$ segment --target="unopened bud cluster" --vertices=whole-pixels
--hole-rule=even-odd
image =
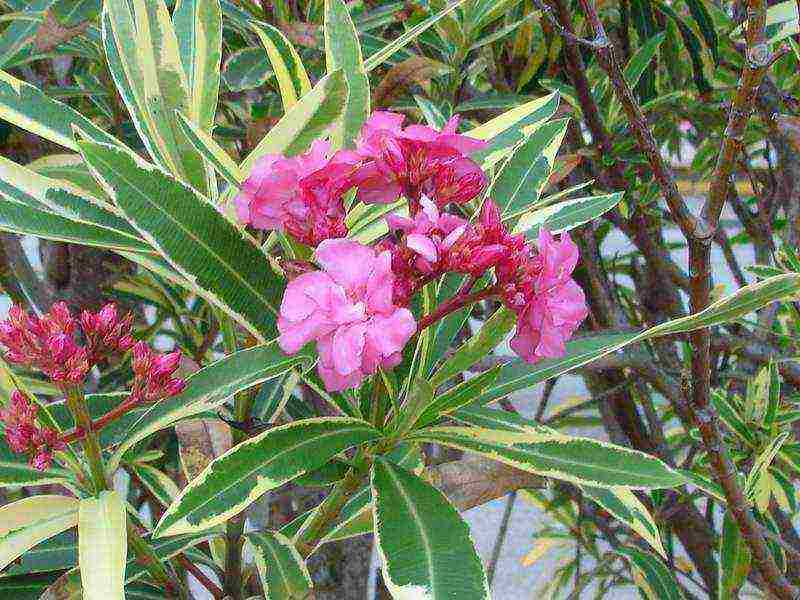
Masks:
[[[28,399],[21,391],[15,390],[12,394],[8,405],[0,410],[0,419],[3,423],[7,443],[12,452],[28,455],[30,464],[41,471],[51,467],[54,452],[65,448],[56,430],[40,425],[37,420],[39,407]]]
[[[96,312],[83,310],[78,319],[74,318],[66,304],[58,301],[41,317],[26,312],[16,305],[10,309],[8,318],[0,323],[0,343],[6,348],[5,359],[9,362],[44,374],[65,393],[80,387],[90,370],[100,362],[127,353],[132,348],[133,386],[126,406],[133,407],[138,403],[155,401],[178,394],[185,388],[185,380],[174,376],[181,359],[179,351],[161,355],[154,351],[144,342],[137,342],[132,334],[133,317],[130,313],[121,318],[114,304],[109,303]],[[4,424],[7,443],[12,451],[29,455],[32,465],[41,470],[50,466],[54,451],[63,449],[63,443],[55,431],[37,423],[38,407],[17,389],[6,407],[0,410],[0,420]]]

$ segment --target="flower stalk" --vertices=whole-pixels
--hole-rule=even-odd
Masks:
[[[351,468],[342,479],[335,484],[330,492],[297,535],[296,548],[302,557],[307,558],[314,550],[327,531],[328,527],[337,519],[344,506],[360,488],[365,478],[364,470]]]

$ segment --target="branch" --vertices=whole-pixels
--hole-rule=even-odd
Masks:
[[[716,228],[726,199],[729,184],[736,158],[743,147],[745,129],[755,103],[756,93],[769,66],[774,62],[774,58],[770,52],[765,38],[766,10],[766,2],[762,0],[748,0],[747,5],[748,17],[746,35],[745,65],[740,80],[738,88],[732,102],[720,151],[712,177],[706,202],[703,207],[702,217],[711,233]]]
[[[701,230],[701,224],[689,209],[678,189],[672,170],[665,162],[649,127],[645,116],[624,76],[623,71],[614,54],[614,50],[596,10],[591,0],[580,0],[581,5],[597,39],[604,42],[593,47],[601,68],[608,74],[639,147],[649,162],[653,175],[672,214],[681,230],[687,238],[695,236]]]

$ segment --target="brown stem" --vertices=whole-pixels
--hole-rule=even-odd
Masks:
[[[754,107],[756,93],[773,59],[765,39],[766,7],[766,0],[748,0],[747,5],[748,19],[746,33],[747,44],[745,54],[745,64],[740,81],[732,102],[720,151],[710,184],[707,200],[702,211],[702,216],[711,230],[716,227],[726,199],[735,161],[743,146],[746,126]]]
[[[667,204],[682,232],[688,237],[694,236],[701,226],[696,217],[691,213],[678,189],[672,171],[664,160],[650,129],[645,116],[624,76],[622,69],[614,54],[614,49],[606,33],[601,20],[591,0],[579,0],[584,12],[594,32],[596,44],[594,48],[600,66],[608,75],[628,120],[629,125],[639,146],[649,163],[654,177]]]
[[[223,600],[226,596],[223,590],[209,578],[195,565],[182,554],[179,554],[176,558],[178,563],[187,571],[217,600]]]

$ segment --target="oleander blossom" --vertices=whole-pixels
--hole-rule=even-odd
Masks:
[[[328,392],[357,387],[366,376],[375,373],[379,366],[389,370],[400,363],[403,348],[416,330],[416,323],[410,311],[395,305],[393,299],[394,275],[391,268],[391,253],[387,251],[377,253],[371,248],[350,240],[333,239],[322,242],[316,250],[315,259],[321,270],[307,272],[292,280],[288,285],[281,305],[278,326],[280,332],[279,343],[285,353],[294,354],[311,341],[315,341],[319,355],[318,370]]]
[[[387,224],[398,240],[386,239],[378,245],[378,250],[389,250],[392,255],[392,270],[395,276],[394,287],[394,299],[396,303],[403,306],[407,305],[411,297],[425,280],[442,273],[446,264],[449,250],[469,226],[467,221],[460,217],[439,210],[433,202],[423,195],[421,202],[421,208],[413,218],[392,214],[386,217]]]
[[[518,319],[516,333],[511,342],[511,349],[530,364],[545,358],[555,358],[565,354],[565,344],[588,314],[588,309],[583,291],[571,277],[579,257],[578,248],[566,233],[562,233],[558,241],[546,229],[540,229],[538,241],[538,252],[519,267],[523,274],[512,295],[511,307],[517,311]]]
[[[350,179],[354,166],[350,163],[332,161],[330,143],[324,140],[316,140],[306,154],[289,158],[275,154],[269,154],[258,159],[236,198],[235,203],[239,220],[258,229],[285,231],[299,241],[310,246],[316,246],[325,239],[340,238],[348,235],[344,221],[345,213],[342,196],[353,185]]]
[[[481,169],[469,156],[484,148],[486,142],[456,133],[459,117],[454,115],[440,131],[421,125],[403,126],[404,116],[396,113],[376,111],[367,119],[356,142],[356,150],[342,152],[338,160],[358,164],[351,179],[358,188],[358,198],[365,203],[391,203],[404,195],[409,201],[412,214],[416,213],[421,197],[425,194],[441,208],[451,203],[463,204],[478,196],[486,186],[487,178]]]
[[[0,410],[0,420],[4,425],[4,433],[9,449],[16,453],[28,455],[31,466],[41,471],[48,469],[52,464],[54,452],[64,449],[64,444],[59,439],[58,434],[55,430],[40,425],[37,420],[39,407],[28,399],[20,390],[14,390],[7,406]]]

